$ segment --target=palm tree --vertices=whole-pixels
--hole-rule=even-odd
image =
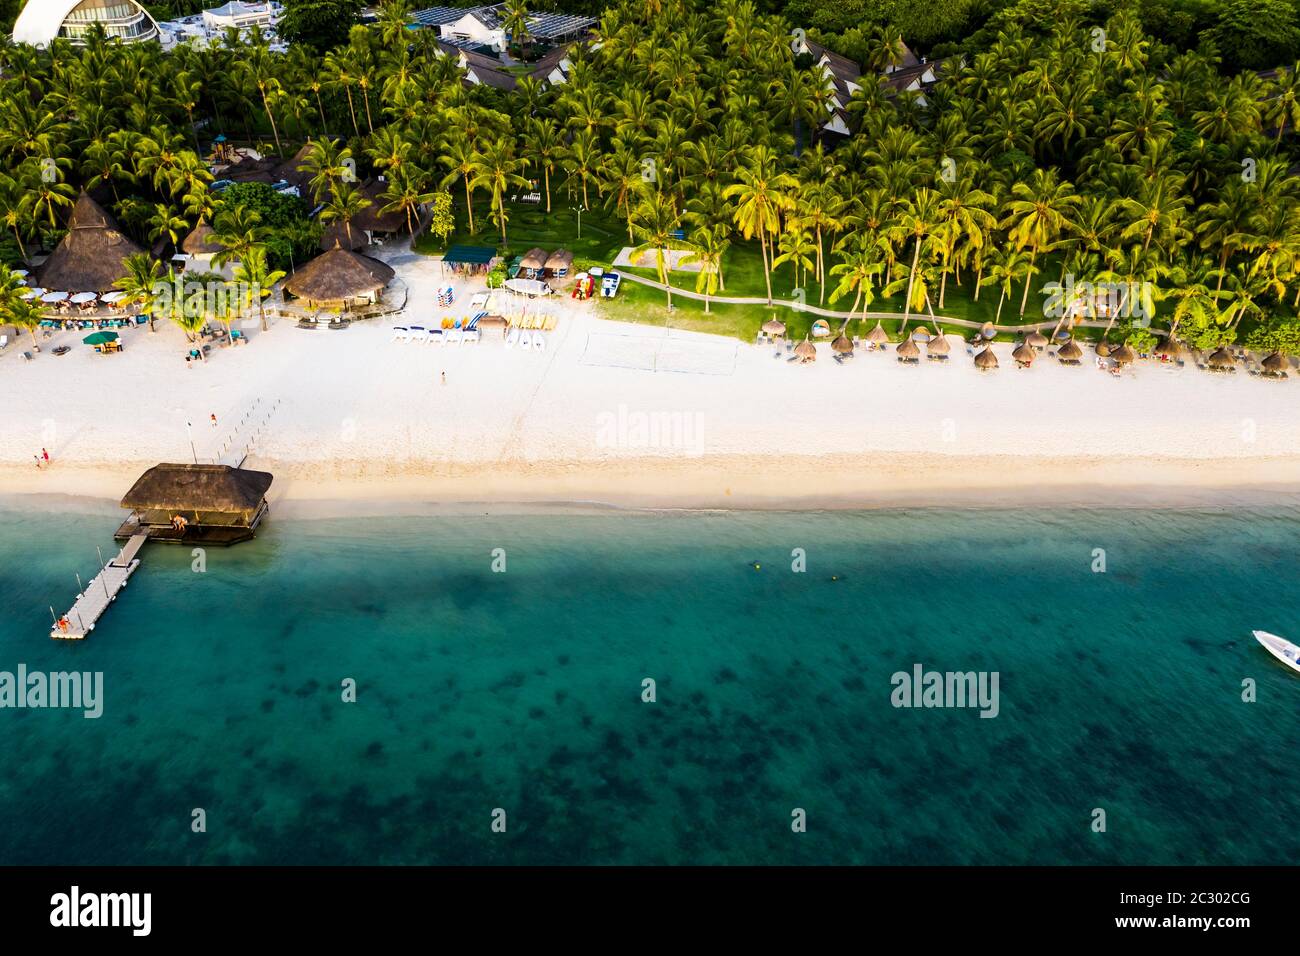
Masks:
[[[492,196],[492,216],[501,230],[502,245],[508,247],[506,228],[508,216],[504,206],[504,195],[507,189],[513,186],[527,186],[527,181],[517,172],[523,163],[514,156],[514,141],[506,136],[491,142],[484,151],[478,173],[475,177],[475,184],[488,190]]]
[[[434,200],[435,192],[428,189],[429,174],[412,166],[403,165],[397,174],[391,177],[385,190],[381,196],[389,202],[379,210],[383,213],[397,212],[404,215],[408,224],[408,234],[413,238],[414,234],[415,214],[421,207]]]
[[[248,297],[257,304],[262,331],[268,331],[264,305],[264,299],[271,294],[275,284],[285,277],[286,272],[268,269],[265,247],[253,246],[244,256],[234,271],[234,280],[242,285]]]
[[[904,303],[905,307],[902,329],[907,327],[913,302],[917,300],[914,295],[915,280],[926,275],[920,267],[920,255],[923,242],[934,232],[941,222],[942,212],[939,194],[931,188],[921,188],[916,190],[912,197],[902,204],[895,229],[896,234],[905,239],[910,238],[913,243],[913,253],[910,266],[907,270],[908,278]],[[893,288],[896,283],[890,283],[888,288]]]
[[[710,296],[715,295],[719,289],[723,289],[722,260],[725,252],[730,244],[725,227],[699,226],[689,236],[689,244],[692,250],[678,262],[682,265],[696,263],[700,265],[695,290],[704,295],[704,314],[710,314]]]
[[[856,250],[848,257],[831,267],[830,274],[841,278],[830,295],[830,303],[834,304],[843,296],[849,292],[854,292],[855,298],[850,313],[856,312],[861,302],[863,310],[862,319],[865,320],[867,311],[875,299],[875,281],[884,267],[878,249],[864,247]]]
[[[240,261],[255,248],[260,246],[269,232],[262,224],[260,214],[250,207],[239,205],[224,207],[213,222],[212,240],[224,248],[212,257],[213,266],[221,267],[232,261]]]
[[[1030,183],[1016,182],[1012,188],[1012,197],[1006,205],[1007,214],[999,226],[1010,231],[1008,236],[1018,249],[1029,249],[1030,257],[1019,314],[1023,317],[1026,308],[1031,275],[1035,272],[1036,259],[1068,225],[1070,213],[1077,207],[1079,199],[1070,183],[1060,181],[1054,170],[1036,169]]]
[[[526,0],[505,0],[501,14],[501,25],[521,58],[524,56],[524,45],[529,37],[529,20],[531,15],[527,7]]]
[[[982,280],[981,285],[996,285],[1001,291],[994,322],[999,322],[1003,304],[1011,293],[1015,283],[1023,279],[1027,283],[1036,269],[1020,250],[1010,249],[1003,252],[994,252],[988,275]]]
[[[792,264],[794,272],[794,288],[801,287],[800,280],[801,270],[812,271],[815,265],[813,257],[816,249],[806,230],[799,228],[792,228],[783,233],[778,242],[779,255],[773,260],[772,267],[774,272],[781,265],[788,262]]]
[[[445,188],[449,186],[459,177],[463,180],[468,221],[468,228],[471,235],[476,233],[473,214],[473,192],[476,187],[475,177],[481,166],[481,156],[473,142],[458,128],[444,146],[444,160],[451,169],[439,184]]]
[[[126,268],[126,274],[114,283],[114,287],[124,293],[126,302],[134,303],[149,318],[150,332],[155,331],[154,303],[160,292],[160,264],[150,255],[144,252],[130,255],[123,260],[123,264]]]
[[[35,330],[43,319],[43,311],[38,300],[23,299],[20,294],[24,288],[19,282],[18,278],[8,268],[3,268],[3,276],[0,280],[0,325],[11,325],[17,328],[28,330],[34,346],[37,345]]]
[[[680,225],[680,215],[671,196],[655,190],[645,195],[635,208],[633,214],[634,232],[643,242],[632,250],[631,258],[634,262],[645,252],[653,250],[655,254],[656,267],[660,283],[666,287],[668,310],[672,311],[671,286],[666,252],[671,248],[683,248],[686,244],[674,239],[674,234]]]
[[[760,144],[750,152],[748,163],[735,171],[736,181],[722,191],[723,198],[736,198],[735,222],[745,239],[758,237],[763,263],[768,305],[772,304],[771,272],[768,245],[769,238],[779,230],[781,212],[791,207],[790,193],[798,185],[795,177],[779,169],[775,156],[769,148]]]
[[[555,169],[559,158],[562,154],[562,146],[554,122],[544,117],[530,117],[525,135],[525,148],[529,164],[535,164],[542,170],[547,214],[551,212],[550,176]]]

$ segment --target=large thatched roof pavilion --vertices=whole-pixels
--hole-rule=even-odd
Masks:
[[[393,269],[384,263],[337,245],[294,272],[284,283],[283,290],[310,304],[331,307],[345,307],[372,303],[381,299],[383,290],[395,274]]]
[[[143,249],[121,232],[113,218],[84,191],[75,204],[68,222],[68,232],[55,250],[37,271],[40,285],[51,290],[72,292],[105,292],[113,289],[116,282],[128,273],[123,261],[130,255],[142,253]]]
[[[154,466],[144,473],[121,500],[122,507],[131,510],[132,515],[116,533],[119,538],[138,533],[147,533],[151,540],[191,543],[231,544],[252,538],[256,528],[267,512],[266,494],[274,478],[270,473],[212,464],[164,464]]]

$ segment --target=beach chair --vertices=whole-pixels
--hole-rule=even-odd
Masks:
[[[520,332],[517,343],[521,350],[529,350],[532,345],[532,333],[526,330]]]
[[[547,341],[547,337],[539,333],[533,335],[533,349],[536,351],[543,351],[546,349]]]
[[[462,335],[463,337],[462,342],[468,344],[476,344],[480,342],[481,338],[481,332],[476,329],[468,329],[463,331]]]
[[[519,337],[520,333],[517,327],[511,327],[506,333],[504,341],[505,348],[509,349],[513,349],[515,346]]]
[[[463,331],[457,327],[443,334],[444,342],[449,345],[453,344],[460,345],[463,340]]]
[[[0,351],[8,347],[9,341],[9,337],[6,333],[0,336]]]
[[[33,360],[33,354],[29,351],[25,351],[22,353],[25,361],[29,362]]]
[[[394,327],[391,341],[396,342],[400,341],[407,342],[410,338],[410,330],[406,327]]]
[[[427,330],[421,327],[413,327],[410,328],[410,342],[418,344],[427,344],[429,340],[429,334]]]

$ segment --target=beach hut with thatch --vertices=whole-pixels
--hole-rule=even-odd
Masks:
[[[544,270],[546,262],[549,257],[545,250],[538,248],[533,248],[526,253],[521,259],[519,263],[520,273],[527,272],[536,273]]]
[[[201,222],[182,240],[181,251],[190,257],[186,265],[186,270],[192,272],[217,272],[224,271],[214,266],[212,261],[214,256],[224,251],[225,247],[216,241],[214,230],[205,222]],[[225,268],[233,276],[232,263],[227,263]]]
[[[1287,377],[1288,362],[1286,358],[1278,352],[1273,352],[1262,360],[1261,365],[1266,375],[1281,377]]]
[[[375,303],[380,300],[384,289],[395,274],[393,269],[382,262],[337,245],[296,270],[283,284],[286,292],[313,306],[351,308]]]
[[[383,211],[390,202],[383,194],[387,188],[387,183],[376,180],[365,183],[360,189],[363,196],[370,201],[369,205],[358,211],[353,220],[353,228],[358,229],[365,233],[369,241],[377,241],[382,237],[392,236],[407,230],[409,226],[415,226],[414,222],[409,223],[405,214],[397,210]]]
[[[1127,365],[1132,363],[1136,360],[1137,356],[1134,350],[1125,343],[1112,351],[1110,356],[1118,365]]]
[[[1026,367],[1031,366],[1037,354],[1034,350],[1027,342],[1022,342],[1015,347],[1012,353],[1013,358],[1019,366]]]
[[[329,224],[323,231],[319,246],[322,251],[327,251],[336,246],[353,251],[361,249],[368,245],[368,239],[364,232],[350,222],[336,221]]]
[[[1235,371],[1235,359],[1226,347],[1222,346],[1209,356],[1207,363],[1210,369],[1221,371]]]
[[[913,363],[919,360],[920,352],[920,348],[912,338],[908,337],[898,345],[896,350],[898,361],[908,363]]]
[[[114,289],[116,282],[127,274],[125,258],[145,251],[120,231],[114,219],[86,193],[82,192],[74,206],[68,222],[68,232],[44,264],[36,270],[40,287],[55,291],[80,292],[105,292]]]
[[[1031,332],[1026,336],[1025,341],[1030,347],[1041,351],[1046,348],[1049,342],[1048,338],[1040,331],[1035,330]]]
[[[1073,341],[1068,341],[1059,348],[1056,354],[1060,362],[1069,365],[1078,365],[1083,355],[1082,349]]]
[[[794,347],[794,354],[801,364],[812,362],[816,361],[816,347],[806,338]]]
[[[478,319],[474,327],[485,335],[490,331],[499,331],[503,339],[509,330],[509,322],[504,316],[496,314],[482,316]]]
[[[866,337],[867,341],[872,344],[877,346],[881,346],[889,342],[887,334],[879,320],[874,327],[869,331]]]
[[[311,175],[309,168],[305,163],[311,151],[311,142],[302,146],[294,156],[275,167],[273,175],[276,179],[285,181],[303,191],[309,187]]]
[[[560,248],[548,256],[543,267],[546,273],[553,278],[564,278],[572,268],[574,256],[570,250]]]
[[[998,368],[999,364],[991,346],[987,346],[975,356],[974,363],[979,370],[990,370]]]
[[[927,358],[931,360],[946,361],[948,358],[950,350],[950,344],[945,336],[940,329],[940,333],[930,339],[926,342]]]
[[[270,473],[212,464],[163,464],[154,466],[144,473],[121,500],[121,506],[132,513],[114,535],[120,540],[144,532],[150,539],[174,543],[228,545],[251,539],[256,529],[268,512],[266,494],[274,478]]]

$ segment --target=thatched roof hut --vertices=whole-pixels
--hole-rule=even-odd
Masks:
[[[364,247],[369,243],[363,231],[351,223],[346,223],[342,221],[336,221],[329,224],[323,231],[319,246],[322,251],[327,251],[337,246],[348,250],[355,251]]]
[[[772,318],[762,324],[762,331],[770,336],[784,336],[786,333],[786,327],[784,323],[774,318]]]
[[[1226,347],[1222,346],[1210,355],[1207,361],[1208,365],[1213,368],[1229,368],[1235,366],[1235,359]]]
[[[998,368],[998,360],[991,346],[985,348],[975,356],[974,361],[976,367],[982,370],[989,370]]]
[[[84,191],[74,205],[68,224],[68,231],[55,250],[37,271],[37,277],[41,286],[49,290],[73,292],[100,292],[112,290],[119,279],[126,275],[125,258],[145,251],[121,232],[113,218]]]
[[[889,340],[887,334],[879,321],[869,332],[866,337],[869,342],[877,345],[887,343]]]
[[[1022,363],[1027,365],[1032,363],[1036,357],[1036,353],[1032,347],[1026,342],[1022,342],[1015,347],[1012,354],[1013,359],[1018,363]]]
[[[1125,365],[1134,362],[1137,356],[1134,350],[1126,344],[1124,344],[1113,350],[1111,356],[1117,364]]]
[[[1040,331],[1032,331],[1026,336],[1025,341],[1029,346],[1040,350],[1046,347],[1049,341],[1047,337]]]
[[[308,143],[303,145],[294,156],[275,167],[275,176],[301,188],[306,186],[311,178],[311,174],[303,164],[311,150],[312,144]]]
[[[507,331],[509,327],[509,322],[504,316],[493,314],[480,317],[474,327],[483,333],[493,330],[498,330],[504,335]]]
[[[244,157],[237,163],[230,165],[220,174],[221,178],[229,179],[236,183],[259,182],[270,184],[275,182],[280,178],[278,174],[279,161],[272,157],[264,157],[257,159],[249,157]]]
[[[842,332],[831,342],[831,347],[834,352],[842,354],[851,354],[853,351],[853,342]]]
[[[360,299],[375,300],[394,275],[394,270],[384,263],[336,245],[333,249],[329,250],[298,269],[284,282],[284,289],[290,294],[314,304],[347,304]]]
[[[940,333],[929,340],[926,344],[928,354],[936,356],[945,356],[949,354],[950,350],[950,344],[944,334]]]
[[[574,256],[570,250],[564,249],[559,249],[549,255],[545,262],[544,269],[555,273],[566,272],[572,267]]]
[[[1083,354],[1081,349],[1074,341],[1069,341],[1060,347],[1057,352],[1058,359],[1068,361],[1076,361],[1080,360]]]
[[[794,355],[802,362],[811,362],[816,360],[816,348],[807,338],[794,347]]]
[[[267,511],[266,494],[274,478],[270,473],[213,464],[163,464],[154,466],[144,473],[121,500],[121,506],[134,513],[119,534],[141,531],[161,540],[231,544],[251,538],[254,530]]]
[[[545,250],[538,248],[533,248],[526,253],[521,259],[519,265],[522,270],[539,270],[544,269],[548,256]]]
[[[363,208],[353,218],[353,227],[370,233],[394,234],[407,228],[407,220],[404,214],[397,210],[383,211],[390,201],[382,195],[386,190],[386,184],[374,180],[362,186],[360,191],[371,203]]]
[[[920,348],[914,340],[909,337],[898,345],[896,351],[899,357],[910,360],[918,358],[920,354]]]
[[[185,238],[182,242],[181,248],[184,253],[196,256],[210,256],[222,252],[226,248],[214,240],[214,230],[206,222],[200,222]]]
[[[1264,369],[1271,373],[1275,373],[1285,371],[1288,367],[1288,363],[1285,357],[1278,352],[1273,352],[1262,360],[1261,364]]]

